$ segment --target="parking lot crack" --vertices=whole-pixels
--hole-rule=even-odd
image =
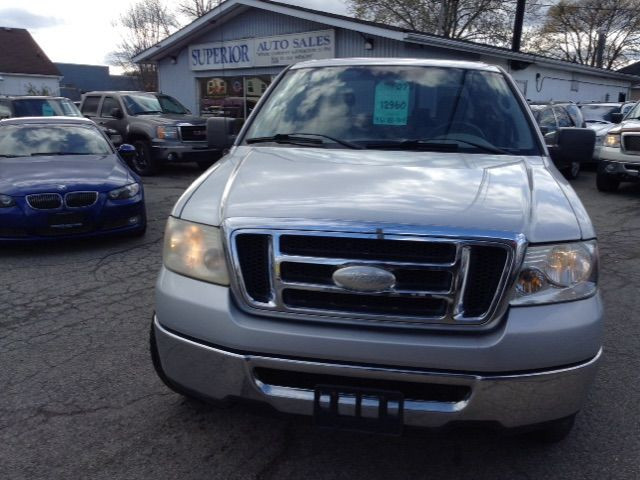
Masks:
[[[293,443],[293,425],[291,422],[287,422],[282,433],[282,440],[278,449],[274,455],[261,469],[255,476],[255,480],[265,480],[271,478],[276,478],[276,472],[281,463],[288,457],[288,453]]]

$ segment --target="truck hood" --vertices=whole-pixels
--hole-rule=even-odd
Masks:
[[[176,125],[180,124],[201,125],[205,125],[206,121],[204,118],[191,115],[167,114],[159,114],[157,115],[143,115],[136,117],[139,118],[148,119],[152,123],[158,125]]]
[[[612,124],[609,130],[614,133],[627,132],[636,132],[640,131],[640,122],[636,118],[631,120],[626,120],[619,124]]]
[[[59,192],[64,185],[64,191],[84,190],[107,191],[134,181],[126,167],[113,155],[49,156],[6,158],[0,158],[0,193],[11,195],[25,195],[33,193],[52,192]]]
[[[236,217],[308,219],[374,223],[379,224],[403,224],[461,229],[478,232],[498,231],[525,235],[531,243],[580,239],[582,235],[579,221],[572,205],[577,202],[580,216],[584,209],[573,192],[553,167],[549,168],[544,158],[496,155],[422,152],[270,147],[238,147],[223,165],[201,184],[184,204],[181,216],[187,219],[212,224]],[[232,163],[236,172],[230,173]]]

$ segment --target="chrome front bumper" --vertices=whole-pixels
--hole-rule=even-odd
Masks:
[[[229,352],[184,338],[165,329],[154,318],[154,328],[159,359],[163,372],[169,380],[187,390],[212,399],[241,398],[266,402],[279,411],[293,414],[312,415],[314,410],[314,390],[262,383],[253,372],[258,368],[314,374],[443,385],[457,385],[469,387],[471,393],[462,400],[451,402],[404,399],[404,423],[411,426],[440,427],[452,422],[496,422],[508,428],[534,424],[562,418],[576,413],[581,407],[595,375],[601,351],[593,358],[581,364],[563,368],[525,373],[495,375],[436,372],[326,363],[315,361],[295,360]]]

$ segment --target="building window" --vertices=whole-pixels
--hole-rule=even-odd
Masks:
[[[527,92],[527,80],[516,80],[516,83],[519,89],[524,96],[526,96]]]
[[[205,116],[221,116],[245,120],[251,112],[259,99],[271,82],[271,76],[240,76],[236,77],[212,77],[199,79],[200,101],[201,114]]]

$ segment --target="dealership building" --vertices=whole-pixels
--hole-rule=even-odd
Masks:
[[[584,101],[623,101],[630,97],[631,88],[640,82],[640,77],[486,45],[443,37],[267,0],[227,0],[195,21],[133,58],[138,63],[157,63],[159,90],[176,97],[191,110],[206,115],[220,115],[245,118],[277,74],[290,64],[305,60],[354,57],[435,58],[439,59],[480,61],[501,66],[511,74],[526,98],[535,101],[561,100]]]

